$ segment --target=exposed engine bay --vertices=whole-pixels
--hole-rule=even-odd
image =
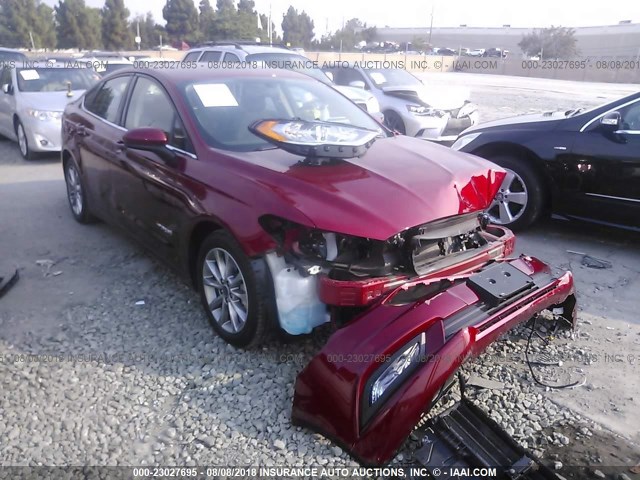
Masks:
[[[486,261],[510,254],[513,246],[504,237],[504,230],[488,225],[485,214],[473,213],[452,217],[407,229],[386,240],[362,238],[331,232],[324,232],[270,216],[261,218],[262,225],[276,241],[279,247],[265,257],[273,278],[279,324],[287,333],[294,335],[310,333],[313,328],[330,320],[327,308],[331,306],[334,320],[343,323],[386,293],[412,279],[425,276],[472,260],[484,253]]]
[[[442,261],[447,264],[452,264],[466,256],[476,254],[478,249],[497,239],[495,235],[487,230],[487,217],[483,214],[474,213],[454,217],[410,228],[384,241],[356,237],[330,232],[322,232],[271,217],[264,219],[265,226],[279,243],[286,262],[292,265],[303,275],[314,275],[322,272],[335,280],[352,280],[401,274],[409,277],[426,274],[435,269],[443,267]]]

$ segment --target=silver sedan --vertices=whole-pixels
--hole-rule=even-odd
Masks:
[[[403,69],[365,69],[358,66],[345,66],[343,61],[341,65],[326,69],[336,84],[362,88],[371,93],[378,101],[384,116],[384,123],[390,128],[402,134],[438,142],[453,142],[462,131],[478,123],[479,117],[476,105],[469,101],[468,92],[451,87],[440,89],[423,84],[419,79]]]
[[[61,118],[66,104],[77,98],[100,78],[96,72],[87,68],[70,68],[62,64],[35,61],[30,65],[23,64],[7,65],[0,71],[0,135],[4,136],[18,142],[20,152],[25,159],[31,159],[36,152],[53,152],[61,150]]]

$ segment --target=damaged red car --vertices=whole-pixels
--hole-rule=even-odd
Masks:
[[[554,277],[545,263],[527,256],[512,259],[515,239],[510,230],[489,224],[485,214],[506,175],[499,167],[482,159],[413,138],[395,135],[334,89],[301,74],[287,71],[214,71],[204,68],[191,70],[122,70],[109,76],[68,106],[63,116],[63,166],[71,212],[81,224],[97,218],[120,227],[185,276],[199,292],[211,325],[224,340],[240,348],[258,344],[278,329],[292,335],[308,334],[319,325],[332,321],[336,331],[297,378],[292,418],[295,423],[305,425],[331,438],[364,464],[382,464],[389,461],[459,366],[513,326],[548,308],[572,322],[575,304],[573,280],[569,272]]]

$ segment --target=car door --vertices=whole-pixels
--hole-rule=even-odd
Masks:
[[[604,222],[636,227],[640,225],[640,100],[618,109],[620,120],[618,126],[603,125],[599,117],[576,137],[568,162],[564,188],[568,189],[571,197],[566,206],[567,213]],[[607,118],[614,112],[607,112]]]
[[[15,111],[15,92],[13,91],[12,70],[10,66],[5,66],[0,72],[0,88],[4,88],[4,84],[8,90],[6,94],[4,90],[0,90],[0,134],[11,138],[15,137],[13,126],[13,114]]]
[[[123,124],[127,130],[145,127],[161,129],[168,135],[169,141],[165,155],[154,152],[124,147],[118,155],[118,165],[113,179],[117,187],[116,204],[123,225],[144,244],[170,263],[178,263],[180,232],[191,214],[193,202],[187,186],[189,182],[184,173],[187,167],[187,162],[196,161],[194,150],[175,107],[165,89],[156,80],[140,74],[136,79],[128,101]]]
[[[121,125],[121,115],[129,83],[133,77],[129,74],[116,77],[98,85],[95,89],[88,92],[83,102],[83,108],[85,115],[68,119],[70,130],[77,140],[82,172],[87,188],[88,201],[92,208],[98,213],[111,219],[117,220],[115,201],[114,184],[112,178],[117,159],[117,152],[121,147],[122,137],[126,130]]]

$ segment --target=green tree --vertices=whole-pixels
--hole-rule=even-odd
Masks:
[[[215,11],[211,5],[209,0],[201,0],[199,7],[199,14],[198,19],[200,35],[203,40],[210,40],[209,36],[210,37],[213,33],[214,24],[215,18]]]
[[[101,31],[102,33],[102,23],[101,10],[98,8],[93,8],[87,7],[80,13],[81,28],[84,38],[85,45],[82,49],[99,49],[103,48]]]
[[[283,15],[282,27],[283,33],[283,40],[286,44],[297,47],[303,47],[307,48],[311,45],[313,38],[314,23],[308,15],[303,10],[300,14],[293,6],[290,6],[286,14]]]
[[[238,34],[238,13],[233,0],[217,0],[215,16],[211,31],[209,34],[211,40],[226,40],[239,39]]]
[[[147,12],[146,16],[142,15],[136,16],[131,23],[130,30],[133,36],[137,33],[138,25],[141,39],[140,48],[146,50],[150,49],[158,45],[160,35],[165,35],[164,27],[156,23],[151,12]]]
[[[578,53],[574,29],[563,27],[556,27],[552,27],[534,31],[524,36],[518,45],[527,56],[538,56],[549,59],[563,59],[575,57]]]
[[[51,7],[41,3],[40,0],[4,0],[0,5],[0,45],[11,47],[23,47],[32,48],[31,37],[36,48],[55,48],[55,34]]]
[[[239,0],[238,6],[237,31],[238,38],[252,40],[260,36],[260,32],[257,24],[258,22],[258,15],[255,9],[255,4],[254,0]]]
[[[102,43],[101,36],[101,24],[100,9],[94,8],[88,8],[85,4],[84,0],[60,0],[58,4],[55,8],[56,29],[59,48],[95,49],[100,48]]]
[[[57,42],[54,18],[54,9],[45,4],[41,3],[37,5],[36,12],[37,20],[34,25],[39,26],[36,29],[39,42],[36,43],[36,47],[42,47],[52,49],[56,47]]]
[[[105,49],[112,50],[131,49],[134,44],[133,37],[128,27],[129,10],[124,6],[124,0],[106,0],[102,10],[102,39]]]
[[[199,37],[198,24],[198,12],[192,0],[168,0],[163,9],[163,16],[166,21],[166,30],[171,40],[180,41],[191,41],[195,40]]]
[[[321,49],[337,50],[341,48],[345,51],[353,50],[357,44],[363,41],[369,42],[375,40],[377,31],[375,27],[367,27],[367,25],[356,18],[352,18],[345,23],[343,28],[330,35],[323,36],[319,45]]]

